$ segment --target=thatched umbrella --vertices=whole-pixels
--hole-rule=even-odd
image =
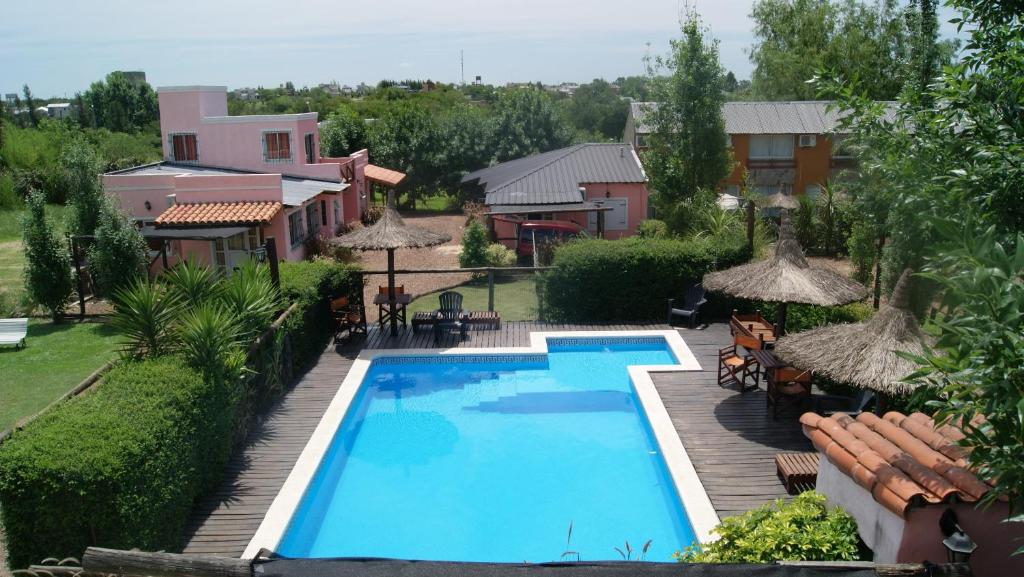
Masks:
[[[800,204],[798,199],[790,195],[780,192],[775,194],[757,199],[754,203],[760,208],[778,208],[791,210],[795,210],[799,208]]]
[[[773,257],[705,275],[702,283],[706,290],[723,292],[739,298],[779,303],[778,317],[777,321],[779,336],[784,335],[787,303],[795,303],[828,306],[838,306],[863,299],[868,292],[865,287],[827,268],[813,267],[809,265],[798,242],[794,237],[788,213],[784,211],[782,215],[779,236]]]
[[[395,250],[401,248],[420,248],[446,243],[452,238],[448,235],[440,234],[418,227],[406,224],[394,207],[393,191],[389,191],[387,205],[381,218],[373,224],[332,240],[335,244],[356,250],[369,251],[386,250],[388,267],[388,299],[391,312],[390,323],[392,336],[397,336],[397,319],[395,314],[397,306],[394,275],[395,268],[394,259]]]
[[[912,385],[900,381],[918,367],[914,363],[898,355],[895,351],[919,355],[923,354],[923,345],[927,340],[909,306],[911,272],[908,268],[902,274],[890,300],[869,321],[852,324],[831,325],[784,337],[777,342],[775,352],[783,360],[802,369],[810,369],[836,381],[876,391],[888,395],[904,395],[912,391]]]

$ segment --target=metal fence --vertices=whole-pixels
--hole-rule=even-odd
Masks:
[[[497,311],[503,321],[529,321],[544,320],[544,300],[541,288],[541,275],[552,267],[483,267],[479,268],[410,270],[395,270],[395,285],[413,298],[408,307],[408,315],[436,310],[439,304],[438,295],[448,289],[463,294],[463,309],[470,311]],[[387,286],[387,270],[382,270],[364,271],[364,300],[369,320],[376,321],[379,317],[379,305],[374,302],[384,300]]]

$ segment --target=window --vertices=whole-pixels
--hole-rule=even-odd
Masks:
[[[304,240],[305,236],[303,225],[302,210],[296,210],[288,216],[289,230],[289,235],[291,246],[294,248]]]
[[[290,132],[286,131],[280,131],[276,132],[263,132],[263,141],[264,161],[272,163],[275,162],[292,162],[290,143]]]
[[[799,136],[799,146],[802,148],[812,148],[816,146],[816,135],[812,134],[803,134]]]
[[[809,184],[805,186],[805,195],[810,199],[816,199],[820,195],[821,191],[821,184]]]
[[[314,164],[316,160],[315,153],[315,144],[314,137],[313,133],[306,133],[304,138],[306,161],[307,164]]]
[[[648,146],[647,139],[647,135],[643,134],[635,134],[635,148],[645,148]]]
[[[322,226],[326,227],[328,223],[328,218],[327,205],[326,200],[320,200],[320,212],[321,222]]]
[[[733,137],[730,133],[727,136],[727,147],[731,149],[734,148],[733,141]]]
[[[846,141],[848,135],[834,135],[831,137],[832,145],[832,158],[841,159],[845,159],[852,158],[853,155],[848,143]]]
[[[755,160],[788,160],[793,158],[794,146],[794,135],[790,134],[770,135],[756,134],[750,136],[750,145],[749,158]]]
[[[337,227],[341,224],[342,220],[341,213],[341,203],[337,200],[333,200],[333,210],[335,226]]]
[[[194,162],[198,161],[197,135],[193,133],[185,133],[181,134],[172,134],[169,136],[171,152],[171,160],[178,162]]]
[[[308,230],[309,235],[313,236],[320,227],[319,223],[320,219],[319,212],[319,204],[315,201],[306,206],[306,211]]]

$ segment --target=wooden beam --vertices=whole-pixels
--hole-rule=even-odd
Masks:
[[[82,566],[86,573],[92,574],[115,575],[127,577],[252,577],[251,561],[236,558],[175,554],[169,553],[153,553],[137,551],[124,551],[94,547],[88,547],[82,559]]]

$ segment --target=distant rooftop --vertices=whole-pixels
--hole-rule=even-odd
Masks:
[[[583,200],[578,187],[591,183],[645,183],[647,178],[631,145],[619,144],[590,143],[577,145],[506,162],[468,174],[462,179],[463,183],[476,182],[484,188],[487,205],[531,205],[576,203]]]
[[[287,206],[299,206],[308,200],[323,192],[340,192],[348,188],[349,184],[338,181],[320,180],[286,175],[282,174],[283,204]],[[154,175],[167,174],[214,175],[261,174],[260,172],[193,165],[184,165],[167,162],[160,162],[108,173],[115,175]]]
[[[723,107],[726,132],[730,134],[826,134],[836,132],[842,115],[841,111],[830,107],[834,101],[790,101],[776,102],[758,101],[756,102],[726,102]],[[658,108],[658,102],[635,102],[630,105],[637,133],[648,134],[654,131],[647,116]],[[890,114],[894,111],[891,104]]]

